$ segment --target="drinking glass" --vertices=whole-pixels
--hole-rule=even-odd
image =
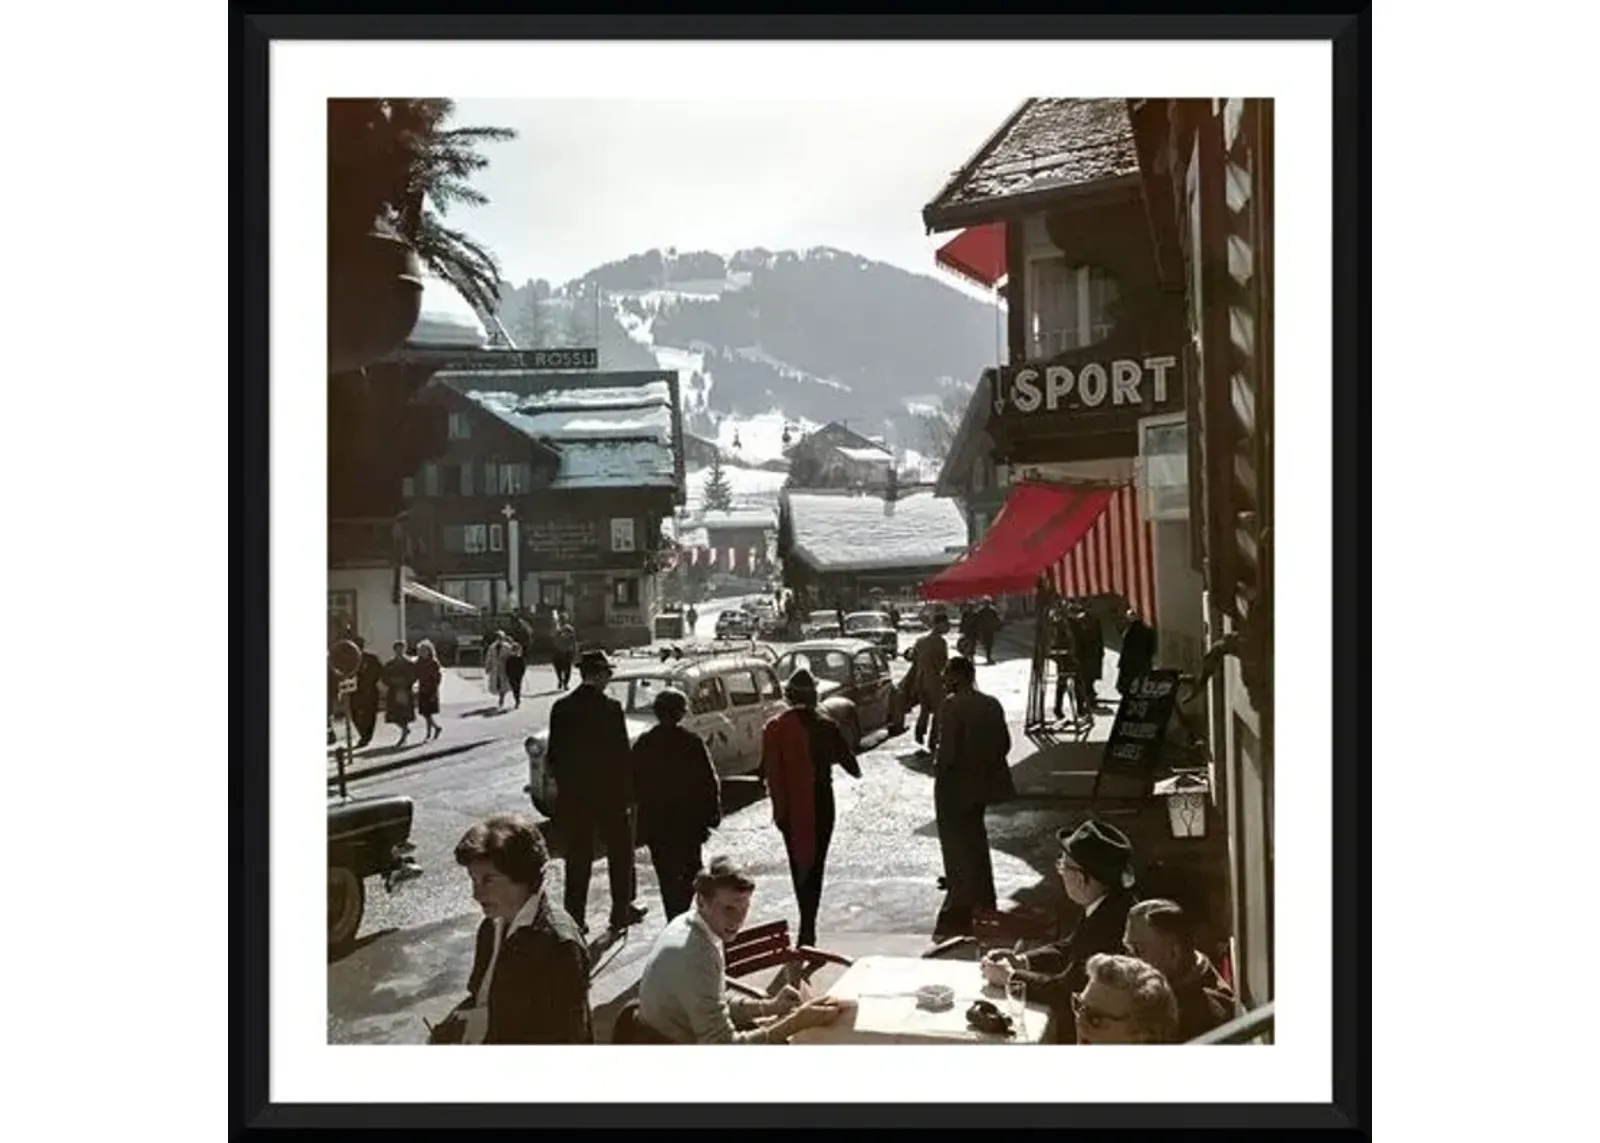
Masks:
[[[1016,1033],[1019,1038],[1025,1035],[1026,998],[1026,984],[1021,978],[1013,974],[1006,979],[1005,992],[1009,1013],[1014,1023]]]

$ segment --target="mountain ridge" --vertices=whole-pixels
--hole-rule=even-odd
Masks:
[[[741,441],[740,427],[773,422],[802,431],[812,425],[840,419],[906,453],[924,448],[924,417],[969,393],[979,371],[994,362],[998,317],[996,308],[936,279],[829,246],[797,251],[753,247],[726,254],[658,248],[602,264],[557,287],[542,279],[504,287],[498,316],[518,346],[598,345],[604,369],[674,369],[681,375],[687,429],[747,452],[756,463],[781,451],[763,427],[761,447]]]

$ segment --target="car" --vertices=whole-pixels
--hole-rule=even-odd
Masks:
[[[847,637],[809,639],[786,650],[773,664],[779,679],[786,680],[802,667],[809,669],[819,684],[819,708],[839,722],[853,750],[858,750],[861,740],[884,727],[892,735],[905,731],[905,716],[902,697],[891,676],[891,657],[875,642]]]
[[[414,812],[412,798],[402,796],[331,797],[328,804],[328,948],[338,950],[352,943],[363,920],[367,878],[379,876],[389,892],[423,874],[413,857],[414,847],[410,841]]]
[[[720,639],[746,638],[751,636],[753,628],[749,617],[739,609],[728,609],[719,613],[714,628],[714,637]]]
[[[882,611],[863,611],[846,614],[843,634],[851,637],[866,639],[876,643],[892,657],[899,652],[899,636],[887,613]]]
[[[762,653],[745,653],[621,662],[605,690],[622,705],[630,744],[656,723],[652,704],[663,689],[678,688],[689,698],[689,710],[682,725],[705,740],[719,779],[760,773],[762,734],[766,721],[785,709],[780,682],[771,659]],[[547,796],[546,762],[549,730],[546,726],[525,741],[530,780],[524,788],[536,810],[552,818],[556,807]]]
[[[817,630],[824,627],[838,627],[840,620],[838,611],[834,609],[815,610],[808,613],[802,622],[801,633],[803,638],[812,638]]]

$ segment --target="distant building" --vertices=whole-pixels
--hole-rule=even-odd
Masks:
[[[778,522],[775,512],[746,509],[726,511],[706,511],[698,522],[705,532],[705,544],[713,569],[751,578],[766,575],[769,570],[768,549],[776,535]]]
[[[853,431],[840,422],[831,422],[805,435],[786,450],[793,486],[799,488],[852,488],[883,489],[890,484],[895,467],[895,459],[891,451],[881,443]]]
[[[647,642],[656,601],[662,524],[684,500],[681,415],[676,372],[585,374],[471,368],[440,371],[418,399],[442,406],[448,415],[448,448],[404,483],[410,509],[406,524],[413,567],[428,584],[493,616],[523,606],[529,610],[559,608],[571,615],[582,642],[616,647]]]
[[[960,509],[951,500],[935,496],[927,486],[901,487],[893,499],[877,493],[830,489],[790,489],[781,498],[778,547],[785,584],[809,605],[854,607],[864,603],[875,588],[895,597],[911,594],[922,581],[946,568],[967,550],[967,523]]]
[[[707,466],[720,457],[725,463],[727,459],[719,445],[711,439],[687,431],[683,434],[685,466],[690,469],[696,469]]]

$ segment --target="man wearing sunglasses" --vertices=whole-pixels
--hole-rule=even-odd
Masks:
[[[1123,954],[1127,917],[1135,901],[1131,841],[1111,824],[1090,819],[1071,831],[1064,829],[1057,834],[1061,848],[1056,867],[1068,898],[1083,909],[1083,916],[1068,937],[1025,954],[1000,950],[986,954],[981,968],[986,982],[1003,987],[1008,979],[1023,981],[1029,1001],[1049,1005],[1057,1042],[1073,1042],[1073,999],[1088,983],[1086,964],[1095,954]]]

